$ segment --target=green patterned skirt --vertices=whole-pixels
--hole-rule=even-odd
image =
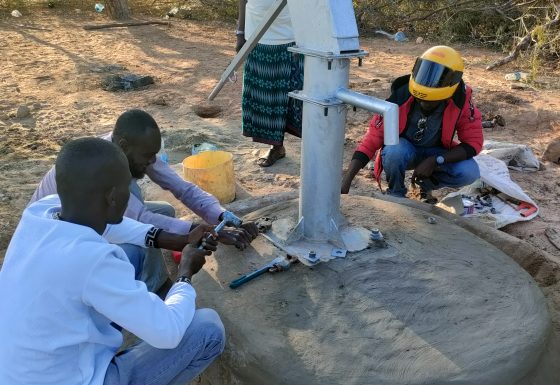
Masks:
[[[294,45],[294,43],[281,45],[268,45],[258,44],[249,55],[244,66],[244,77],[242,101],[242,128],[244,136],[252,137],[254,141],[274,145],[282,145],[285,131],[301,138],[301,128],[302,102],[288,97],[288,92],[303,89],[303,55],[288,52],[287,48]]]

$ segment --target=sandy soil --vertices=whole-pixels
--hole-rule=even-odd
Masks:
[[[172,20],[170,26],[154,26],[86,31],[81,28],[86,23],[108,21],[94,13],[38,12],[32,17],[0,20],[0,131],[0,262],[22,211],[42,176],[52,164],[61,145],[71,138],[108,132],[119,114],[130,107],[142,108],[153,114],[164,131],[172,162],[180,162],[190,151],[193,143],[210,142],[234,153],[240,198],[296,189],[299,184],[299,139],[287,137],[288,157],[271,168],[263,169],[254,164],[257,154],[266,146],[252,143],[240,134],[240,104],[241,82],[226,85],[215,103],[224,109],[220,116],[204,120],[193,113],[192,107],[203,101],[233,56],[234,38],[231,25],[191,22]],[[506,127],[486,130],[485,135],[490,139],[529,144],[539,158],[552,139],[560,136],[560,112],[559,73],[550,72],[539,78],[539,89],[513,90],[502,75],[516,68],[510,65],[492,73],[483,68],[501,55],[486,50],[458,46],[467,63],[466,81],[474,87],[476,103],[486,117],[500,113],[506,120]],[[541,207],[541,215],[534,221],[507,226],[506,231],[558,257],[560,253],[544,235],[546,227],[560,228],[560,165],[544,162],[544,170],[533,173],[512,172],[512,176]],[[415,57],[432,44],[398,43],[383,39],[364,38],[361,45],[371,53],[362,67],[352,67],[351,86],[356,90],[380,97],[387,97],[392,78],[408,72]],[[156,83],[140,91],[124,92],[106,92],[100,86],[110,65],[120,65],[137,74],[155,76]],[[349,110],[345,150],[345,164],[366,129],[370,113]],[[353,193],[368,194],[377,189],[365,170],[354,180]],[[16,117],[17,108],[24,105],[30,108],[29,117]]]

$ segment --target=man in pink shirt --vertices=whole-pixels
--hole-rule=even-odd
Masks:
[[[142,110],[134,109],[125,112],[118,118],[113,132],[101,137],[118,145],[126,155],[133,179],[130,185],[130,194],[127,208],[124,215],[143,223],[148,223],[172,233],[186,235],[198,224],[176,218],[173,206],[166,202],[145,202],[137,181],[146,175],[162,188],[169,191],[188,208],[212,226],[218,224],[225,210],[216,198],[194,184],[184,180],[161,159],[157,155],[161,145],[161,134],[157,124],[151,115]],[[126,244],[121,245],[132,263],[142,275],[137,278],[145,282],[150,291],[157,291],[169,278],[160,250],[156,249],[143,249],[135,245]],[[254,223],[246,223],[239,229],[228,229],[219,233],[219,241],[243,249],[259,234]],[[34,202],[48,195],[57,194],[54,166],[43,178],[32,197],[30,203]]]

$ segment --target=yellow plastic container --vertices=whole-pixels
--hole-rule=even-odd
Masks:
[[[235,195],[236,189],[233,162],[233,154],[223,151],[205,151],[195,155],[189,156],[183,160],[183,172],[185,180],[189,181],[197,185],[202,189],[213,195],[223,204],[231,202],[235,199]]]

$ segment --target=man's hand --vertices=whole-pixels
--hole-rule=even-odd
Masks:
[[[200,244],[206,250],[212,251],[216,251],[217,247],[217,235],[214,231],[214,227],[207,225],[203,225],[201,224],[192,229],[187,236],[187,240],[188,244],[194,247],[198,247]]]
[[[244,222],[241,226],[241,228],[245,230],[251,237],[251,241],[255,239],[259,234],[259,230],[258,227],[255,222],[249,221],[251,222]]]
[[[248,232],[243,228],[238,229],[234,228],[233,229],[229,228],[230,229],[224,229],[218,233],[218,241],[223,244],[228,245],[233,245],[238,249],[242,250],[249,246],[254,237]]]
[[[194,274],[198,273],[205,263],[206,261],[205,256],[210,255],[211,251],[196,248],[188,244],[182,251],[182,255],[180,263],[178,269],[178,276],[185,276],[190,279]]]
[[[420,181],[431,177],[433,173],[436,168],[437,164],[435,156],[432,156],[425,159],[414,169],[412,177],[412,183],[415,184]]]

